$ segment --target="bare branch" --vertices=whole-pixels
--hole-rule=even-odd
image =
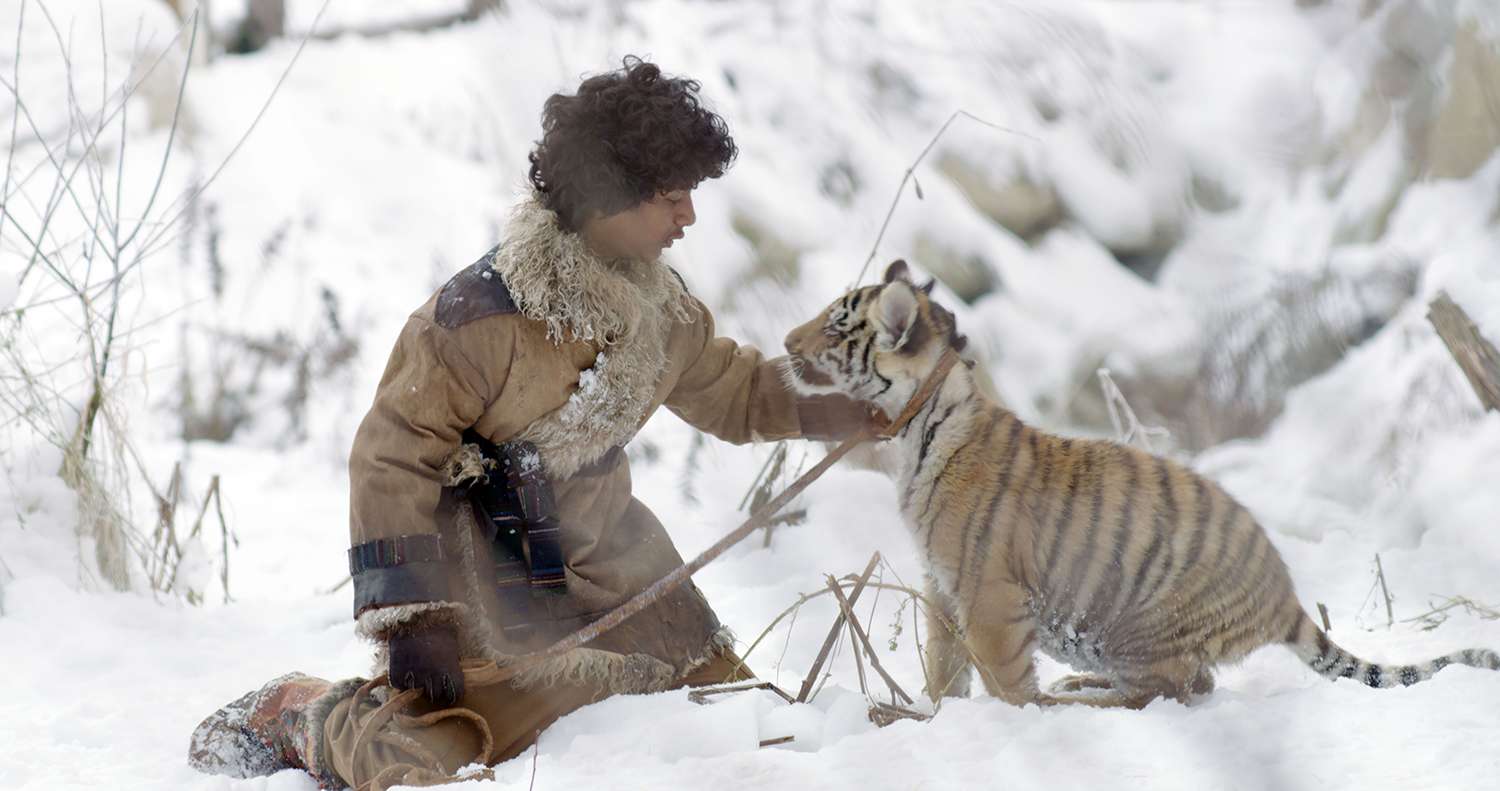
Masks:
[[[249,126],[213,172],[203,184],[173,202],[166,210],[171,211],[180,202],[184,204],[168,217],[161,230],[151,236],[141,247],[147,252],[154,250],[162,234],[175,225],[177,221],[188,209],[196,198],[209,188],[245,143],[263,118],[300,57],[328,6],[330,0],[323,0],[307,34],[303,38],[294,54]]]
[[[858,286],[864,279],[870,264],[873,260],[898,204],[908,182],[913,180],[915,170],[952,123],[961,115],[991,128],[1025,137],[1034,141],[1041,142],[1038,138],[1020,131],[994,124],[963,110],[957,110],[947,119],[913,162],[906,170],[883,222],[874,244],[853,285]]]
[[[8,213],[2,210],[9,198],[12,170],[20,115],[19,110],[19,77],[22,54],[21,42],[27,2],[23,0],[19,10],[16,36],[15,57],[12,80],[17,89],[15,107],[12,117],[12,124],[7,152],[3,187],[0,187],[0,241],[3,241],[4,222]]]
[[[117,257],[135,239],[153,208],[169,161],[178,128],[180,115],[183,106],[187,80],[192,67],[192,57],[196,44],[199,25],[200,11],[195,9],[192,15],[192,29],[189,39],[187,53],[170,124],[168,137],[158,173],[150,195],[135,227],[123,242],[117,243],[116,250]],[[118,206],[119,215],[123,218],[123,206]]]

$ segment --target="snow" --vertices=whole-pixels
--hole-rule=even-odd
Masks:
[[[904,194],[871,266],[902,256],[924,271],[923,250],[981,263],[1001,287],[966,304],[938,288],[1005,402],[1027,420],[1062,433],[1092,433],[1066,410],[1098,368],[1197,371],[1204,316],[1254,307],[1270,283],[1416,272],[1416,294],[1357,293],[1394,317],[1326,370],[1285,392],[1285,408],[1262,435],[1223,443],[1186,460],[1249,506],[1287,561],[1305,608],[1327,605],[1338,643],[1367,659],[1406,662],[1471,647],[1500,648],[1500,623],[1458,607],[1430,631],[1415,619],[1452,595],[1500,605],[1500,415],[1485,412],[1424,316],[1428,300],[1446,291],[1491,339],[1500,339],[1500,157],[1464,180],[1423,179],[1394,122],[1370,128],[1366,93],[1380,75],[1396,13],[1436,15],[1407,42],[1424,49],[1461,18],[1500,31],[1493,3],[1421,4],[1390,0],[1366,17],[1347,4],[1114,2],[737,4],[676,0],[605,4],[511,0],[504,15],[431,33],[309,42],[254,131],[197,203],[176,198],[209,178],[245,133],[296,53],[296,41],[192,67],[186,114],[150,222],[184,214],[122,284],[126,335],[113,395],[132,439],[129,510],[149,544],[157,502],[176,463],[184,476],[176,519],[184,554],[177,593],[152,593],[138,568],[124,593],[103,582],[85,510],[60,477],[61,451],[89,394],[74,301],[28,262],[15,228],[33,223],[51,188],[41,170],[0,229],[0,555],[0,791],[115,788],[312,791],[300,772],[249,781],[199,776],[184,764],[188,732],[213,709],[289,669],[336,679],[367,672],[371,650],[353,634],[346,566],[347,450],[405,316],[452,273],[491,247],[522,182],[543,99],[634,51],[699,80],[743,150],[733,171],[694,194],[699,221],[668,259],[715,312],[720,331],[775,353],[784,334],[847,287],[870,252],[902,175],[945,120],[960,108],[1019,135],[960,118],[915,173],[924,194]],[[1412,689],[1379,690],[1321,680],[1287,651],[1271,647],[1220,673],[1214,695],[1188,706],[1160,700],[1140,712],[1014,708],[982,694],[946,703],[930,722],[872,725],[844,644],[818,697],[799,706],[756,691],[697,706],[682,691],[606,700],[561,719],[530,753],[459,787],[613,788],[1493,788],[1500,773],[1500,675],[1457,666]],[[920,586],[922,568],[884,475],[838,466],[801,498],[807,520],[746,541],[694,577],[744,649],[790,605],[882,552],[879,580]],[[663,519],[684,557],[697,555],[745,517],[735,506],[772,449],[705,441],[664,410],[631,445],[635,493]],[[157,55],[179,30],[160,2],[51,2],[45,8],[78,43],[72,65],[86,115],[99,109],[100,87]],[[108,187],[123,150],[124,217],[146,212],[184,56],[171,48],[140,94],[99,144]],[[1061,222],[1026,240],[992,222],[936,166],[943,153],[970,152],[988,179],[1020,174],[1058,194]],[[25,4],[20,91],[44,133],[67,128],[66,65],[37,2]],[[748,660],[761,679],[795,690],[820,648],[836,606],[815,597],[765,635]],[[857,605],[887,668],[909,693],[922,685],[912,608],[894,591],[869,591]],[[457,10],[460,1],[333,2],[321,25],[378,25]],[[237,398],[244,419],[227,442],[180,438],[186,387],[204,410],[220,387]],[[72,261],[88,219],[61,214],[48,234]],[[43,400],[14,402],[15,359],[43,373]],[[219,475],[227,531],[210,504],[199,537],[186,538],[213,475]],[[306,30],[322,2],[289,0],[290,28]],[[13,174],[28,173],[44,156],[35,144],[15,146]],[[822,448],[793,443],[787,466],[808,469]],[[1377,552],[1395,615],[1389,628],[1374,569]],[[1119,263],[1160,255],[1154,280]],[[9,81],[17,58],[5,33],[0,71]],[[599,394],[593,369],[581,377],[578,402]],[[0,10],[0,31],[16,31],[19,3]],[[228,3],[214,3],[215,28],[232,21]],[[0,97],[0,129],[10,129],[10,102]],[[1044,682],[1067,671],[1043,659]]]

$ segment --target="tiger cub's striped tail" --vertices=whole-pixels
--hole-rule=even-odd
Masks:
[[[1429,679],[1440,670],[1450,665],[1458,664],[1492,670],[1500,670],[1500,653],[1485,649],[1472,649],[1455,652],[1422,663],[1402,665],[1381,665],[1363,660],[1337,645],[1304,613],[1287,645],[1315,671],[1327,679],[1352,678],[1370,687],[1385,688],[1410,685]]]

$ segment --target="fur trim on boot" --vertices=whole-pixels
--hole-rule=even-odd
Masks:
[[[352,679],[334,684],[295,672],[279,677],[217,710],[198,725],[190,738],[188,764],[200,772],[242,778],[265,776],[284,769],[296,768],[308,771],[323,788],[341,788],[344,784],[326,764],[324,724],[335,706],[356,691],[365,680]]]

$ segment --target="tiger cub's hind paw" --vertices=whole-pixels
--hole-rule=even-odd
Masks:
[[[1072,674],[1063,677],[1052,683],[1048,688],[1048,693],[1054,695],[1085,692],[1092,690],[1112,690],[1117,685],[1111,680],[1102,676],[1090,674]]]

